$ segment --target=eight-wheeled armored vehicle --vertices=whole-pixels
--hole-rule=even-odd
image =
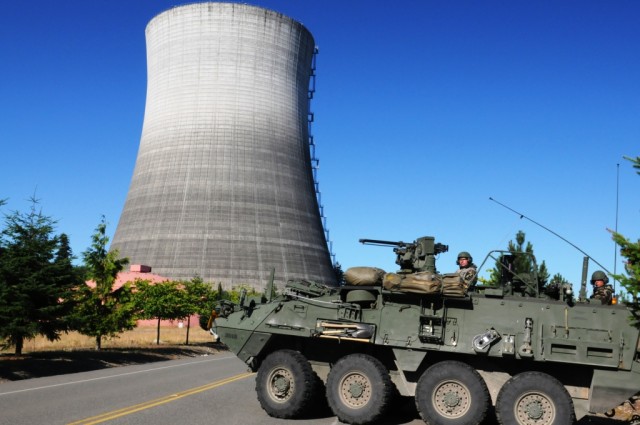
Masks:
[[[290,281],[279,295],[274,294],[273,274],[264,295],[256,300],[243,296],[238,304],[222,300],[217,307],[211,332],[256,373],[256,391],[261,406],[269,415],[280,418],[303,417],[323,396],[340,421],[357,425],[375,422],[389,409],[396,394],[414,397],[419,413],[428,424],[481,424],[493,402],[498,421],[503,424],[567,425],[589,412],[606,412],[640,391],[640,331],[630,323],[630,310],[624,305],[607,305],[574,296],[570,286],[561,286],[541,294],[534,260],[533,273],[514,273],[514,253],[494,250],[486,258],[495,260],[500,283],[490,286],[462,280],[458,273],[440,274],[435,269],[435,255],[448,249],[431,237],[422,237],[411,243],[365,240],[361,242],[393,246],[401,270],[392,274],[373,268],[360,268],[344,286],[332,287],[308,281]]]

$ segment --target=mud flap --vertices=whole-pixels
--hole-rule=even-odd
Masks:
[[[602,413],[619,405],[639,391],[640,375],[640,363],[634,362],[630,371],[617,370],[595,370],[592,381],[590,390],[589,411],[593,413]]]
[[[250,337],[246,343],[242,348],[237,354],[237,357],[246,363],[252,358],[258,356],[263,349],[271,338],[272,334],[261,333],[259,332],[254,332]]]

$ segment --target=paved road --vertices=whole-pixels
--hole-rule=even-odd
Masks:
[[[0,425],[63,424],[84,425],[104,423],[112,424],[161,425],[189,424],[198,425],[217,423],[222,425],[283,424],[292,422],[271,418],[261,409],[255,395],[254,385],[255,375],[246,372],[246,367],[234,356],[227,354],[219,354],[210,356],[123,367],[73,374],[4,383],[0,386]],[[391,425],[412,424],[423,424],[409,403],[386,422]],[[340,423],[329,412],[320,417],[304,419],[304,424],[325,425]]]
[[[235,356],[225,353],[209,356],[123,367],[4,383],[0,385],[0,425],[27,425],[38,424],[85,425],[107,423],[113,425],[133,424],[138,425],[174,425],[179,424],[202,425],[218,424],[223,425],[254,425],[291,424],[331,425],[340,424],[334,415],[327,412],[316,417],[295,421],[288,421],[271,418],[260,408],[254,389],[255,375],[246,372],[246,367]],[[425,424],[420,420],[411,400],[395,405],[392,412],[381,424],[386,425]],[[584,418],[580,423],[595,424],[604,422]]]

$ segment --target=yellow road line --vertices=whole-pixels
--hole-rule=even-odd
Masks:
[[[91,425],[100,423],[118,418],[124,416],[160,405],[168,403],[172,401],[208,390],[248,377],[255,374],[250,372],[237,375],[199,387],[194,388],[142,403],[112,411],[66,424],[69,425]]]

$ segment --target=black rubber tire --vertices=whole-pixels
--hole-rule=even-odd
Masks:
[[[341,422],[357,425],[368,424],[376,421],[387,411],[393,396],[394,385],[391,380],[388,371],[382,363],[374,357],[364,354],[351,354],[340,359],[331,369],[329,373],[326,386],[327,400],[333,412]]]
[[[332,416],[332,412],[326,398],[326,388],[324,382],[316,374],[315,378],[316,382],[315,395],[313,401],[313,405],[310,411],[311,415],[315,417],[323,417]]]
[[[490,396],[485,381],[476,370],[467,364],[459,361],[442,361],[431,366],[423,373],[417,383],[415,398],[417,408],[423,420],[430,425],[477,425],[483,421],[491,404]]]
[[[496,416],[499,423],[503,425],[567,425],[575,423],[575,414],[572,400],[566,389],[556,378],[541,372],[530,371],[518,374],[507,381],[501,389],[498,395],[496,405]]]
[[[261,407],[272,417],[287,419],[300,417],[310,411],[313,401],[317,394],[317,377],[306,358],[298,352],[293,350],[278,350],[267,356],[260,366],[256,378],[256,391]]]

